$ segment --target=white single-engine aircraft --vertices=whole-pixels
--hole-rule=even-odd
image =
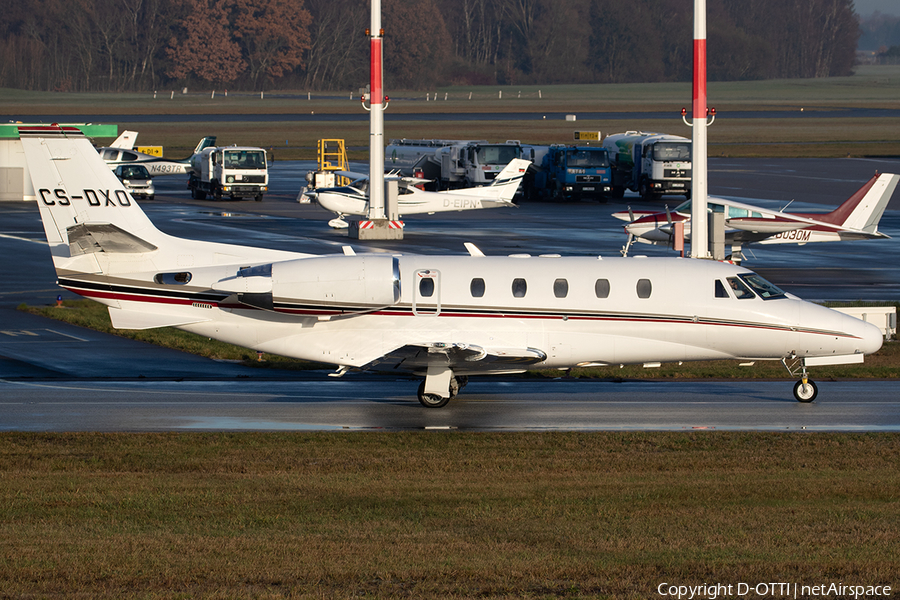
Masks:
[[[20,134],[60,286],[107,305],[114,328],[137,329],[171,326],[264,352],[338,365],[336,377],[350,370],[379,370],[424,375],[417,397],[425,407],[443,407],[473,375],[521,372],[531,367],[566,370],[570,367],[719,359],[781,360],[788,370],[801,376],[793,391],[799,401],[813,401],[818,390],[805,371],[811,365],[858,363],[882,346],[882,333],[876,326],[787,294],[749,270],[727,263],[677,258],[527,256],[491,257],[467,243],[469,255],[447,256],[369,254],[317,255],[175,238],[157,229],[75,127],[20,127]]]
[[[523,159],[513,159],[496,177],[489,185],[485,186],[435,192],[424,191],[415,186],[429,180],[409,177],[386,175],[385,179],[395,178],[399,181],[398,208],[399,215],[422,214],[515,206],[512,200],[531,162]],[[336,172],[340,175],[348,176],[354,179],[348,186],[316,189],[303,192],[327,210],[336,213],[338,217],[328,222],[333,228],[345,228],[349,225],[342,218],[348,215],[368,215],[368,175],[345,172]]]
[[[205,148],[215,146],[216,136],[209,136],[202,138],[195,148],[192,156],[182,159],[171,160],[139,152],[132,148],[138,132],[125,131],[114,143],[130,144],[126,149],[114,146],[98,148],[97,151],[110,170],[114,170],[121,165],[142,165],[147,168],[151,176],[188,174],[192,172],[191,158],[199,153]]]
[[[765,244],[793,244],[870,239],[890,239],[878,230],[878,224],[900,179],[897,174],[876,174],[867,183],[836,209],[828,213],[789,213],[771,210],[726,199],[710,197],[708,201],[708,213],[725,213],[725,243],[731,245],[733,255],[739,262],[742,246],[750,243]],[[624,227],[629,238],[622,253],[626,255],[632,241],[651,244],[672,246],[675,223],[684,222],[684,240],[690,240],[691,201],[687,200],[672,211],[625,211],[614,213],[613,216],[629,223]]]

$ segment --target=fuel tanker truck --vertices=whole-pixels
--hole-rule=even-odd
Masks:
[[[652,132],[628,131],[610,135],[603,139],[603,147],[608,150],[612,173],[613,197],[621,198],[624,194],[625,189],[638,192],[643,199],[656,199],[665,194],[683,194],[690,199],[691,185],[691,140],[680,136]]]

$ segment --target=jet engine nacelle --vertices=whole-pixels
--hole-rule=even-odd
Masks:
[[[303,304],[324,308],[331,307],[339,308],[344,312],[362,312],[395,304],[400,300],[400,275],[398,258],[387,255],[369,255],[351,256],[344,255],[304,258],[241,269],[235,277],[226,278],[213,285],[214,290],[234,292],[242,303],[259,308],[273,310],[276,303]]]

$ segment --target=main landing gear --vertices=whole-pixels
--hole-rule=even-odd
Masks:
[[[790,359],[784,357],[781,362],[792,376],[796,377],[799,373],[800,379],[793,387],[793,394],[796,400],[800,402],[807,403],[814,401],[817,396],[818,390],[817,385],[813,381],[809,379],[803,359],[794,358]],[[791,360],[790,365],[787,360]]]
[[[443,384],[438,392],[433,386],[427,385],[430,383],[436,383],[440,385],[442,377],[438,373],[439,380],[430,382],[427,375],[426,380],[421,382],[418,389],[418,398],[420,403],[427,408],[440,408],[446,405],[449,401],[457,396],[459,392],[468,382],[468,378],[464,376],[452,376],[452,372],[448,382],[447,392],[443,391]]]

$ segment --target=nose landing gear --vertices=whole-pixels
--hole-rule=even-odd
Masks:
[[[793,388],[793,393],[796,400],[806,403],[812,402],[816,398],[818,391],[816,384],[811,380],[807,379],[805,375],[802,380],[796,382]]]
[[[818,392],[817,386],[808,376],[805,365],[802,358],[787,357],[780,360],[792,377],[800,376],[800,380],[796,382],[793,388],[793,395],[798,402],[809,403],[815,400]],[[787,360],[791,360],[790,365]]]

